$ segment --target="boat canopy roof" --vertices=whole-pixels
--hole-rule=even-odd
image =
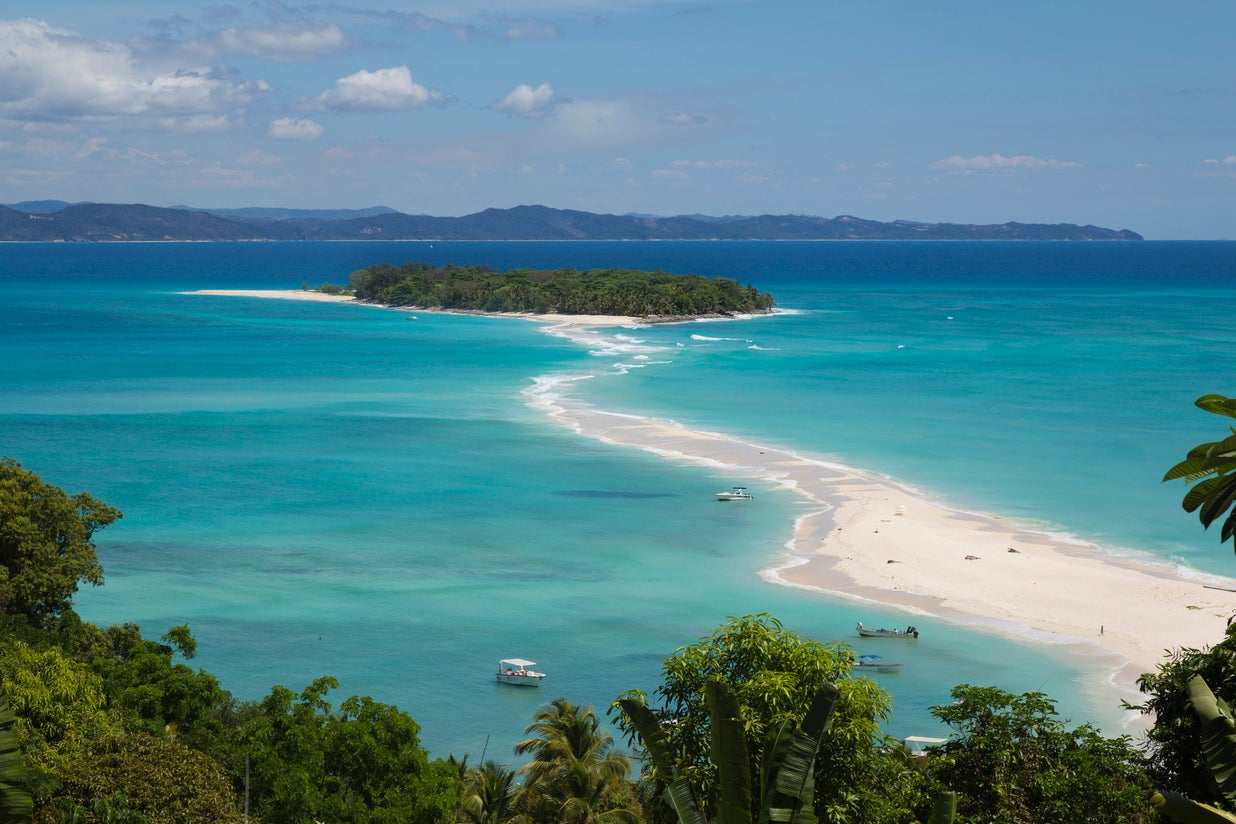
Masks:
[[[526,668],[535,665],[536,662],[519,658],[508,658],[506,659],[500,659],[500,664],[510,664],[517,667]]]

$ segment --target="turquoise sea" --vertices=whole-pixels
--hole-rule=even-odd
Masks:
[[[508,759],[537,705],[559,695],[604,710],[621,690],[656,688],[661,659],[735,616],[767,611],[804,636],[859,645],[853,624],[918,625],[924,637],[896,652],[906,671],[877,677],[895,694],[893,735],[938,733],[928,711],[961,682],[1047,692],[1068,718],[1120,733],[1124,719],[1087,649],[1003,636],[775,585],[758,574],[779,561],[802,504],[782,489],[756,487],[754,506],[718,505],[712,493],[747,479],[588,439],[558,425],[530,403],[533,388],[549,386],[603,409],[656,418],[820,456],[886,475],[946,502],[1209,572],[1236,573],[1234,553],[1178,507],[1183,488],[1159,480],[1192,444],[1222,436],[1226,422],[1192,407],[1205,392],[1236,394],[1236,243],[1164,242],[1124,243],[367,243],[0,244],[0,451],[69,492],[87,491],[124,511],[124,518],[97,536],[107,585],[77,595],[83,617],[101,623],[136,621],[151,638],[186,622],[200,643],[194,664],[216,674],[239,699],[261,699],[275,683],[297,691],[322,674],[340,678],[335,704],[354,693],[395,704],[416,718],[432,754]],[[404,313],[372,307],[183,294],[196,289],[286,289],[346,282],[351,271],[372,263],[412,260],[545,268],[617,266],[727,276],[773,293],[785,314],[747,320],[602,330],[587,347],[518,319]],[[491,673],[504,656],[528,657],[550,674],[539,691],[496,686]]]

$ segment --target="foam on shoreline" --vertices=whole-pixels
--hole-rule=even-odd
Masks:
[[[875,603],[1036,644],[1067,645],[1094,658],[1103,682],[1129,698],[1137,697],[1135,681],[1140,674],[1153,671],[1170,649],[1207,647],[1223,637],[1228,618],[1236,608],[1236,580],[1182,569],[1133,549],[1099,547],[1048,527],[952,508],[921,491],[877,475],[789,449],[741,441],[722,433],[692,430],[673,421],[600,410],[562,393],[580,376],[542,376],[527,393],[530,405],[581,435],[649,452],[665,458],[724,470],[727,475],[778,487],[803,498],[808,510],[797,517],[783,554],[760,573],[768,581],[860,603]],[[558,327],[549,331],[595,347],[595,332]]]
[[[569,396],[571,383],[592,377],[582,373],[539,376],[525,392],[529,405],[582,436],[712,468],[747,479],[748,485],[778,487],[803,499],[806,511],[797,517],[783,554],[760,573],[768,581],[860,603],[875,603],[1032,643],[1068,645],[1093,655],[1105,684],[1135,698],[1135,677],[1153,670],[1169,649],[1209,647],[1223,636],[1228,618],[1236,608],[1236,581],[1181,568],[1131,549],[1099,547],[1042,526],[949,507],[921,491],[877,475],[789,449],[741,441],[722,433],[691,430],[673,421],[600,410]],[[595,327],[638,326],[638,319],[621,317],[508,315],[549,324],[545,331],[571,340],[601,356],[623,358],[614,368],[620,370],[652,364],[659,350],[629,335],[600,335]],[[206,290],[192,293],[349,302],[354,298],[302,291]]]

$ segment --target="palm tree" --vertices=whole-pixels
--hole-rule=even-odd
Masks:
[[[514,802],[518,789],[515,770],[488,760],[480,767],[468,771],[465,794],[460,806],[459,821],[471,824],[502,824],[515,816]]]
[[[601,727],[592,707],[578,707],[561,697],[538,709],[525,732],[535,734],[515,745],[515,753],[519,755],[532,754],[533,760],[518,770],[528,778],[520,800],[532,820],[540,820],[548,813],[552,820],[577,824],[601,824],[605,822],[636,823],[641,820],[637,812],[616,802],[613,793],[622,786],[630,766],[627,758],[615,750],[612,735]]]

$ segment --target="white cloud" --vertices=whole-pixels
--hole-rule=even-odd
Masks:
[[[551,22],[538,18],[527,17],[518,19],[507,19],[503,21],[507,39],[546,39],[556,37],[561,33],[558,27]]]
[[[1230,155],[1222,159],[1214,158],[1208,158],[1203,161],[1204,164],[1213,165],[1236,165],[1236,155]]]
[[[841,163],[836,166],[836,170],[842,172],[846,172],[853,171],[857,169],[856,165],[852,163]]]
[[[58,120],[109,116],[153,114],[163,116],[214,112],[222,108],[240,106],[269,89],[264,83],[238,85],[216,76],[209,68],[183,68],[173,72],[148,69],[140,64],[131,49],[122,44],[91,40],[37,20],[0,21],[0,116],[34,120]]]
[[[721,159],[723,160],[702,161],[674,160],[671,165],[680,168],[687,168],[695,170],[710,170],[719,169],[726,170],[750,168],[764,165],[762,161],[752,161],[732,159]]]
[[[225,51],[283,62],[299,62],[313,59],[342,50],[347,44],[342,30],[336,25],[316,25],[297,21],[277,24],[268,28],[227,29],[219,33],[215,39],[219,48]]]
[[[1063,169],[1079,168],[1081,163],[1051,159],[1041,159],[1026,155],[1007,157],[1000,154],[992,154],[967,158],[957,155],[931,163],[929,168],[971,173],[982,171]]]
[[[447,100],[447,96],[413,81],[408,66],[387,67],[373,72],[362,70],[337,80],[334,88],[326,91],[313,100],[315,105],[329,110],[363,112],[386,112],[417,108]]]
[[[280,118],[270,122],[266,131],[267,137],[284,140],[299,140],[303,141],[314,140],[320,137],[325,131],[324,127],[310,119]]]
[[[676,112],[663,115],[658,120],[664,124],[677,126],[696,125],[700,125],[708,122],[708,117],[700,114],[687,112]]]
[[[535,89],[526,84],[520,84],[502,99],[491,104],[492,109],[514,116],[528,118],[544,117],[560,99],[556,95],[552,86],[548,83],[543,83]]]
[[[265,152],[259,149],[253,149],[241,155],[236,159],[236,163],[242,166],[267,166],[281,164],[283,161],[281,157]]]

